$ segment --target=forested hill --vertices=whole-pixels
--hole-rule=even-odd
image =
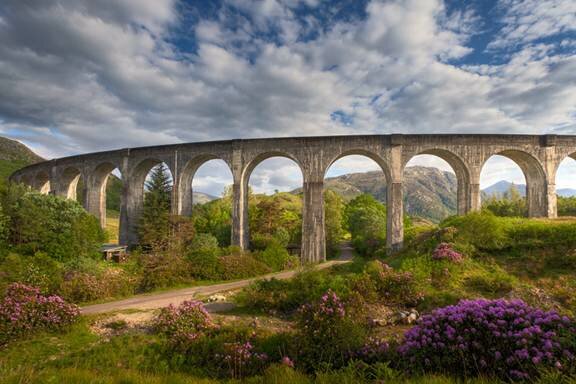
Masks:
[[[44,159],[35,153],[23,144],[17,141],[2,137],[0,137],[0,183],[3,183],[9,176],[12,173],[18,169],[28,165],[42,161],[44,161]]]

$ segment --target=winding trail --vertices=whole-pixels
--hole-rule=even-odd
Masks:
[[[239,289],[247,286],[253,282],[259,280],[275,278],[278,279],[289,279],[303,269],[293,270],[269,274],[247,279],[232,282],[201,286],[180,289],[157,293],[137,295],[126,299],[81,307],[81,314],[97,314],[122,310],[149,310],[164,307],[170,304],[177,305],[186,300],[189,300],[200,295],[204,296],[226,291]],[[329,268],[335,265],[347,263],[351,261],[353,257],[352,248],[347,244],[343,244],[339,258],[316,265],[313,269],[324,269]]]

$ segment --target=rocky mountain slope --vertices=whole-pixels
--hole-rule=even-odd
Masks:
[[[436,168],[415,166],[406,168],[405,172],[404,197],[404,206],[409,215],[422,217],[434,221],[438,221],[456,212],[456,178],[453,173],[442,171]],[[374,171],[363,173],[354,173],[326,179],[324,186],[341,194],[347,201],[363,193],[372,194],[378,201],[386,202],[386,185],[383,173],[379,171]]]

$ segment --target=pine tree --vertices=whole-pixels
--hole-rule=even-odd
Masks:
[[[151,173],[145,184],[145,193],[144,204],[140,224],[140,229],[141,243],[151,247],[163,247],[168,239],[170,228],[170,217],[172,184],[172,180],[166,167],[164,164],[160,164],[153,168]]]

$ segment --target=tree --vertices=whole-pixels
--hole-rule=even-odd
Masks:
[[[10,184],[0,192],[0,204],[4,216],[3,223],[8,225],[7,243],[13,250],[26,255],[33,255],[42,251],[52,258],[59,261],[68,261],[84,257],[98,257],[99,248],[105,239],[105,235],[97,219],[85,211],[80,204],[74,201],[51,195],[43,195],[28,190],[20,186]]]
[[[194,223],[194,227],[197,233],[211,234],[217,239],[219,246],[224,247],[230,245],[231,236],[232,210],[231,195],[226,194],[223,198],[211,201],[205,204],[198,204],[194,206],[192,218]]]
[[[385,205],[377,201],[373,196],[366,194],[362,194],[349,202],[346,208],[346,217],[354,248],[362,255],[371,255],[380,248],[385,246],[386,242],[386,209]]]
[[[172,184],[172,180],[165,165],[161,164],[153,168],[150,176],[145,184],[145,195],[139,230],[142,244],[151,247],[165,247],[170,231],[170,217]]]
[[[331,190],[326,190],[324,193],[325,227],[326,245],[328,257],[332,257],[336,256],[339,250],[339,245],[345,234],[345,228],[344,215],[345,203],[341,196]]]
[[[501,195],[491,195],[483,204],[483,208],[491,212],[496,216],[509,217],[517,217],[526,216],[527,212],[526,202],[524,198],[517,189],[513,183],[508,190]]]

